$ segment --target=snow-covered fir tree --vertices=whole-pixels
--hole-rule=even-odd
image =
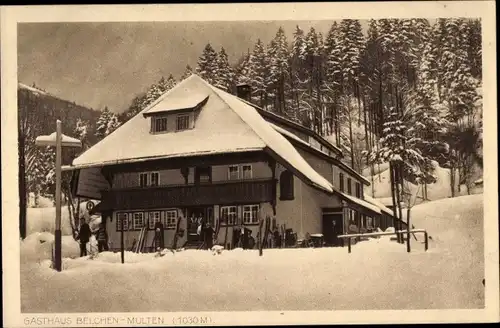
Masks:
[[[268,46],[268,52],[270,60],[269,68],[270,80],[270,89],[269,96],[274,99],[274,110],[281,114],[286,114],[286,96],[289,71],[289,55],[288,44],[284,29],[280,26],[275,36]]]
[[[234,79],[234,75],[233,70],[229,63],[228,56],[223,46],[217,55],[217,59],[216,63],[217,67],[215,78],[215,86],[223,90],[230,92],[232,88],[232,83]]]
[[[78,118],[77,121],[75,128],[73,133],[77,139],[79,139],[82,143],[83,148],[85,149],[90,146],[88,138],[89,131],[90,127],[90,123],[89,121]]]
[[[145,103],[143,105],[144,108],[148,106],[158,99],[163,93],[162,89],[159,84],[155,83],[153,83],[148,90],[146,94],[145,101]]]
[[[205,47],[201,55],[198,60],[196,71],[201,77],[211,84],[216,84],[216,77],[218,73],[218,66],[217,59],[218,57],[216,52],[213,48],[209,42]]]
[[[109,111],[108,107],[106,106],[103,111],[96,124],[96,135],[98,139],[102,139],[111,133],[119,127],[120,125],[117,115]]]
[[[290,55],[291,56],[290,63],[290,80],[291,96],[292,100],[291,105],[292,111],[297,114],[298,114],[300,120],[300,102],[301,94],[304,90],[304,85],[306,78],[305,58],[306,52],[306,47],[304,31],[297,25],[293,35],[292,47]]]
[[[251,69],[252,56],[249,50],[248,51],[240,60],[236,65],[235,72],[235,83],[238,84],[247,84],[251,85],[252,81],[251,75],[252,75]]]
[[[187,78],[193,74],[193,70],[190,65],[187,65],[180,79],[181,81]]]
[[[120,123],[116,114],[112,113],[111,112],[110,118],[108,123],[106,132],[106,136],[110,134],[120,126]]]
[[[251,56],[249,56],[248,71],[248,75],[250,83],[252,90],[252,100],[256,103],[262,108],[266,108],[267,98],[267,91],[269,87],[269,62],[265,46],[259,38],[255,45]]]

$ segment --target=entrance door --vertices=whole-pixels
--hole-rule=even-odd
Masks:
[[[200,224],[201,223],[205,224],[209,221],[213,226],[213,212],[212,207],[195,207],[187,209],[187,230],[188,236],[187,234],[188,241],[203,241],[202,236],[198,235],[197,231]]]
[[[337,237],[343,233],[343,226],[342,213],[323,213],[323,229],[324,241],[327,246],[342,246],[342,241]]]

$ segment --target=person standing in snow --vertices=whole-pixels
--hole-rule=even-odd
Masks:
[[[204,241],[206,249],[211,250],[213,246],[213,242],[214,230],[211,226],[210,222],[207,222],[207,224],[203,232],[204,232]]]
[[[87,244],[89,241],[92,233],[89,225],[86,223],[85,218],[81,218],[81,224],[78,236],[78,238],[80,242],[80,257],[86,256],[87,254]]]
[[[197,219],[198,226],[197,229],[197,233],[199,240],[203,240],[203,233],[204,227],[203,218],[201,217]]]
[[[98,251],[99,253],[103,251],[108,251],[108,235],[105,228],[104,223],[100,223],[99,228],[96,234],[97,239],[98,243]]]
[[[155,243],[156,249],[161,248],[159,249],[164,249],[164,227],[162,222],[161,221],[157,221],[155,224]]]

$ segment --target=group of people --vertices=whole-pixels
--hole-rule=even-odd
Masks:
[[[98,229],[93,232],[90,227],[88,223],[86,222],[85,218],[80,218],[80,226],[77,237],[79,241],[80,245],[80,257],[87,256],[88,254],[87,250],[87,246],[93,233],[96,237],[98,248],[98,252],[107,251],[109,250],[108,245],[108,235],[104,223],[101,222]]]
[[[204,243],[204,248],[209,250],[212,249],[213,245],[215,231],[212,226],[210,222],[207,222],[206,225],[202,219],[199,224],[197,229],[197,233],[200,238]]]

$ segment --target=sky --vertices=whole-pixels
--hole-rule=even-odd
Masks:
[[[161,76],[171,73],[177,76],[183,71],[185,65],[189,64],[194,67],[204,45],[209,41],[218,49],[223,44],[233,61],[260,37],[267,43],[282,22],[234,22],[230,23],[156,23],[141,24],[127,23],[90,24],[86,23],[54,24],[20,24],[18,35],[18,63],[19,81],[28,84],[35,83],[55,95],[88,106],[100,109],[106,105],[118,113],[126,108],[135,94],[144,90]],[[324,33],[332,22],[299,22],[305,30],[310,24],[315,26]],[[290,40],[295,22],[288,21],[285,28]]]
[[[101,110],[107,105],[111,111],[119,113],[125,110],[136,95],[147,90],[149,86],[164,76],[171,74],[178,79],[188,64],[194,69],[199,56],[208,41],[217,51],[223,46],[228,54],[230,62],[235,62],[254,45],[258,38],[267,44],[274,36],[280,25],[284,28],[290,43],[296,24],[306,31],[311,27],[326,35],[333,21],[289,21],[177,22],[69,23],[24,23],[18,25],[18,74],[19,82],[29,85],[33,84],[58,97],[89,107]]]

